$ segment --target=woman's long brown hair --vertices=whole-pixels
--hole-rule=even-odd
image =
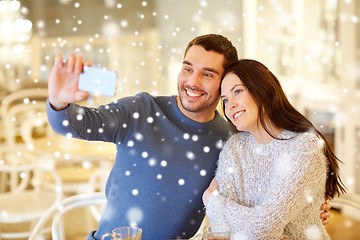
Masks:
[[[278,138],[271,133],[265,123],[265,115],[271,120],[272,124],[278,128],[284,129],[295,132],[305,132],[314,131],[324,142],[323,152],[329,163],[329,170],[327,173],[326,190],[325,197],[329,199],[333,198],[336,194],[345,193],[346,189],[339,175],[339,163],[343,163],[335,155],[327,139],[314,126],[307,118],[294,108],[288,100],[276,76],[265,66],[261,63],[257,61],[249,59],[242,59],[228,67],[223,76],[230,72],[236,74],[241,80],[248,90],[258,107],[259,122],[269,135],[275,139],[284,140]],[[223,109],[225,113],[225,107],[222,103]],[[228,119],[230,123],[232,122]]]

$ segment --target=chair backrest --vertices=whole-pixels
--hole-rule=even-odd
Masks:
[[[5,147],[0,147],[0,171],[2,178],[2,186],[0,189],[0,194],[11,192],[18,192],[30,190],[39,191],[48,190],[48,185],[44,185],[45,180],[53,182],[52,191],[57,193],[55,202],[59,202],[62,197],[62,183],[60,178],[53,168],[41,162],[30,152],[23,148],[17,148],[17,149]]]
[[[52,231],[53,239],[64,239],[64,234],[61,228],[61,217],[67,212],[76,208],[84,207],[88,206],[92,215],[97,222],[99,222],[103,208],[106,204],[105,189],[105,183],[110,171],[105,169],[97,169],[91,176],[89,180],[88,185],[87,193],[79,194],[69,197],[64,199],[51,209],[48,210],[38,222],[35,227],[29,239],[29,240],[36,239],[40,232],[43,227],[52,219]]]
[[[33,117],[45,114],[46,110],[46,101],[48,94],[47,89],[43,88],[34,88],[30,89],[22,89],[11,93],[4,98],[1,103],[0,111],[5,133],[5,144],[8,146],[14,146],[16,143],[16,139],[20,134],[20,127],[22,123],[25,119],[29,119]]]
[[[351,193],[347,192],[349,193],[342,194],[338,197],[336,197],[330,201],[331,203],[344,205],[352,207],[358,210],[360,210],[360,195],[354,194],[355,193]]]
[[[61,240],[65,239],[63,232],[61,228],[61,219],[64,214],[74,209],[84,207],[86,206],[105,205],[107,201],[104,193],[99,192],[97,193],[88,193],[75,195],[64,199],[55,206],[48,210],[37,223],[32,233],[29,238],[29,240],[35,240],[39,235],[41,231],[48,222],[53,218],[52,225],[52,240]]]
[[[21,138],[24,142],[25,145],[28,150],[34,150],[34,145],[33,147],[34,140],[35,138],[44,137],[50,137],[50,136],[55,133],[51,130],[51,127],[48,121],[47,116],[45,113],[41,113],[26,119],[22,123],[20,127],[20,134]]]

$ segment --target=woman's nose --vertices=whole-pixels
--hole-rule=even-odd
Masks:
[[[229,109],[233,109],[237,107],[237,103],[231,100],[229,100],[229,106],[228,104],[229,108]]]

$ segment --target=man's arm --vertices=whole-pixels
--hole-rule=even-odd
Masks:
[[[62,54],[56,54],[54,65],[51,72],[48,85],[49,97],[49,101],[52,107],[56,110],[62,110],[66,108],[68,104],[74,102],[78,102],[84,100],[88,97],[88,93],[78,89],[78,84],[80,73],[83,71],[84,61],[82,56],[76,56],[73,52],[64,63]],[[87,66],[91,64],[86,63]]]

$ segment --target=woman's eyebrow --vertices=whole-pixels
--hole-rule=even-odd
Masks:
[[[243,86],[243,84],[235,84],[230,90],[230,92],[233,92],[236,87],[239,86]],[[224,98],[226,96],[222,95],[221,94],[220,98]]]

